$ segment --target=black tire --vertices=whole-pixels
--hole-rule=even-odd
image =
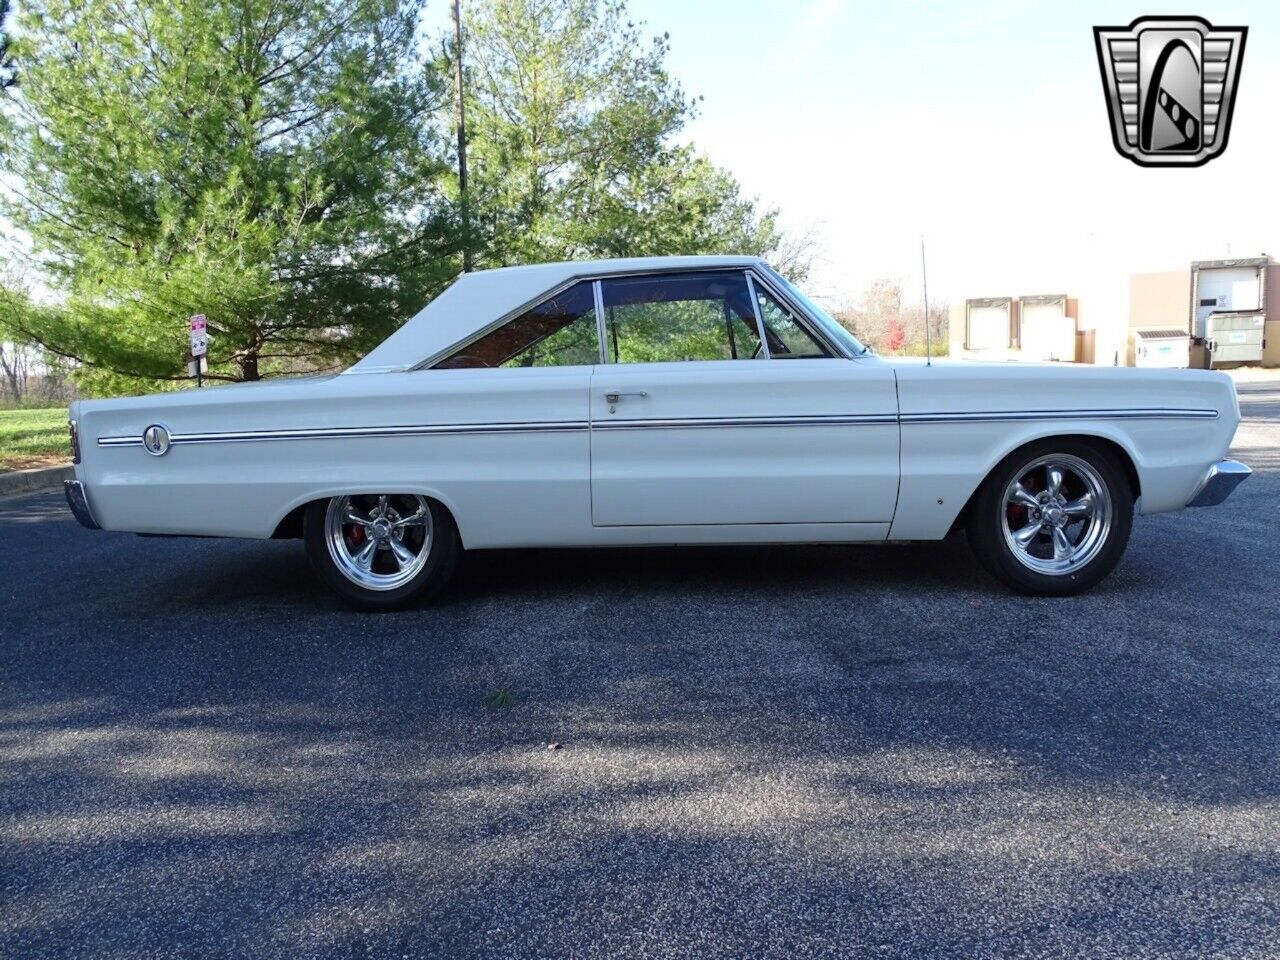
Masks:
[[[966,531],[970,545],[982,564],[994,576],[1019,593],[1037,596],[1065,596],[1079,593],[1097,584],[1116,567],[1128,543],[1134,514],[1134,494],[1127,471],[1112,450],[1084,439],[1064,438],[1034,442],[1014,452],[993,469],[975,495],[967,520]],[[1080,565],[1053,572],[1030,568],[1031,563],[1046,565],[1072,562],[1054,559],[1053,527],[1048,510],[1037,512],[1024,505],[1007,501],[1006,496],[1017,480],[1030,493],[1037,471],[1049,469],[1040,462],[1048,458],[1052,465],[1085,463],[1093,471],[1067,472],[1062,487],[1067,489],[1069,480],[1078,487],[1064,496],[1090,494],[1090,502],[1109,500],[1109,512],[1105,522],[1100,518],[1079,521],[1067,536],[1079,538]],[[1029,531],[1044,516],[1044,532],[1033,534],[1031,545],[1020,550],[1009,541],[1017,539],[1014,532]],[[1087,484],[1098,483],[1100,496],[1095,499]],[[1030,555],[1035,551],[1053,555],[1043,559]],[[1048,488],[1035,494],[1036,498],[1049,495]],[[1090,524],[1096,524],[1096,534],[1090,534]],[[1061,519],[1061,511],[1054,511],[1054,520]]]
[[[432,526],[432,537],[426,562],[413,578],[395,589],[383,590],[369,589],[354,582],[340,569],[330,552],[326,532],[326,515],[331,500],[322,500],[309,505],[304,516],[304,541],[311,566],[321,580],[347,603],[358,609],[374,612],[391,611],[429,602],[436,597],[449,581],[456,569],[461,551],[461,545],[455,522],[447,509],[433,500],[427,500]]]

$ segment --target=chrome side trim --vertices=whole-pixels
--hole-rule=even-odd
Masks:
[[[1251,468],[1240,462],[1229,459],[1224,459],[1210,467],[1194,494],[1187,502],[1186,507],[1198,507],[1218,505],[1225,501],[1234,490],[1238,486],[1252,474]]]
[[[1217,419],[1216,410],[1172,409],[1155,408],[1119,410],[1063,410],[949,413],[832,415],[796,415],[741,417],[657,418],[586,421],[582,420],[422,425],[401,425],[377,427],[334,427],[206,433],[171,434],[171,445],[266,441],[419,436],[573,432],[593,428],[598,430],[846,425],[1009,422],[1106,419],[1119,420]],[[100,447],[130,447],[143,445],[142,436],[109,436],[97,438]]]
[[[1018,422],[1048,420],[1120,420],[1217,419],[1219,415],[1216,410],[1208,409],[1135,408],[1131,409],[1095,409],[1011,411],[983,411],[977,412],[900,414],[902,424],[972,422]]]
[[[527,432],[568,432],[587,429],[588,421],[552,421],[548,422],[531,422],[431,425],[408,425],[377,427],[346,427],[180,434],[172,434],[169,441],[173,445],[265,441],[448,435],[478,435]],[[140,437],[105,437],[98,440],[100,446],[132,446],[143,445]]]
[[[81,482],[77,480],[64,481],[64,492],[70,509],[73,515],[80,524],[90,530],[97,530],[101,529],[92,512],[88,503],[86,490]]]
[[[896,414],[870,414],[866,415],[836,415],[684,418],[631,419],[592,421],[592,430],[604,430],[739,427],[822,426],[886,424],[895,424],[897,420]]]
[[[144,444],[141,436],[111,436],[98,438],[97,445],[104,447],[118,447],[141,446]]]

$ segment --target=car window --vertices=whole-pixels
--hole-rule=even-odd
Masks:
[[[550,298],[436,364],[436,368],[565,366],[595,364],[599,362],[598,335],[592,281],[583,281]]]
[[[771,356],[778,359],[824,357],[829,355],[809,332],[798,323],[793,314],[757,283],[755,287]]]
[[[606,355],[612,362],[629,363],[692,360],[749,360],[763,356],[745,275],[739,272],[677,274],[613,279],[602,281],[606,334]]]

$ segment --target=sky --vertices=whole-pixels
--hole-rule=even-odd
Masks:
[[[954,302],[970,297],[1063,293],[1080,297],[1083,322],[1093,312],[1126,311],[1129,273],[1186,268],[1190,261],[1280,253],[1280,4],[1208,2],[1159,6],[1077,2],[984,2],[941,3],[841,0],[630,0],[630,13],[652,33],[670,34],[670,71],[689,95],[703,98],[685,135],[765,205],[777,208],[788,231],[812,232],[818,244],[809,292],[832,306],[852,302],[878,277],[898,278],[910,299],[919,299],[921,237],[926,238],[930,299]],[[1126,25],[1139,15],[1195,13],[1216,25],[1250,27],[1227,152],[1197,169],[1143,169],[1117,154],[1112,143],[1092,31],[1094,25]],[[448,13],[442,0],[428,16]]]

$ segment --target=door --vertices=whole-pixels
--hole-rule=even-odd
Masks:
[[[1044,299],[1024,298],[1020,306],[1020,338],[1021,358],[1025,360],[1044,361],[1075,361],[1075,320],[1067,315],[1065,298]]]
[[[874,358],[852,360],[832,356],[781,301],[745,272],[722,272],[624,278],[602,281],[599,296],[608,363],[592,372],[590,405],[592,518],[596,526],[622,526],[888,522],[893,518],[898,482],[898,431],[895,381],[891,368]]]

